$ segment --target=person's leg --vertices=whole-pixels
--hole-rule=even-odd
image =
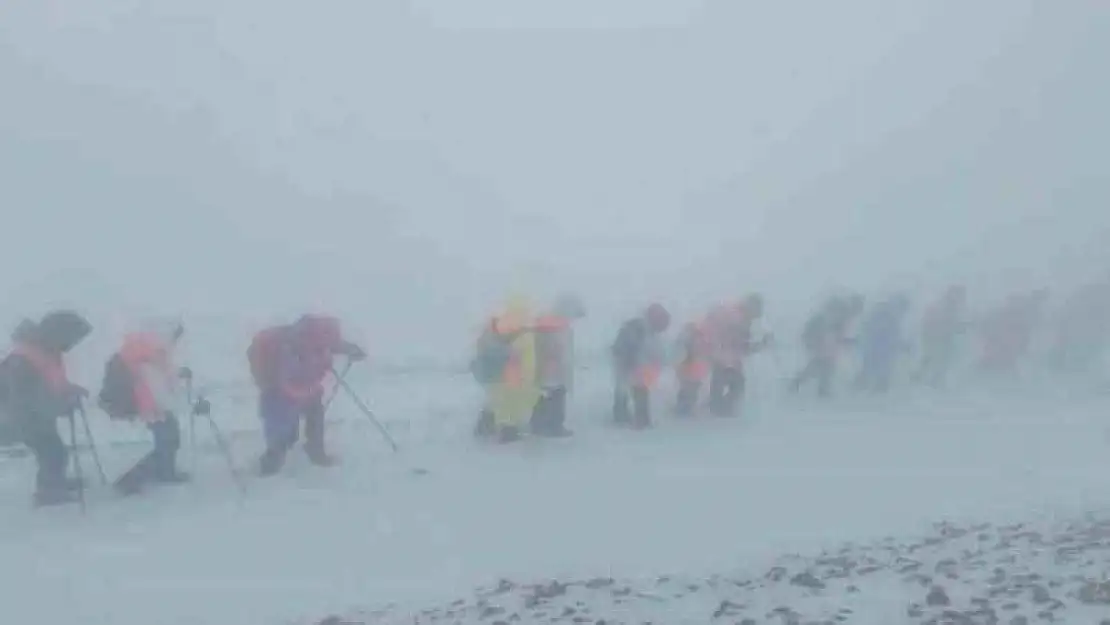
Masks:
[[[150,425],[154,440],[154,468],[152,477],[157,481],[167,483],[179,483],[187,481],[187,476],[177,470],[176,461],[181,443],[180,423],[172,413],[167,413],[163,419]]]
[[[262,419],[266,448],[260,459],[260,472],[265,476],[271,475],[279,471],[283,464],[288,450],[297,442],[299,431],[299,409],[289,400],[277,392],[261,394],[259,403],[260,415]]]
[[[74,499],[73,489],[68,487],[66,479],[66,467],[69,456],[65,445],[58,433],[54,422],[38,424],[25,434],[24,442],[31,450],[37,462],[35,501],[36,505],[49,505],[68,502]]]
[[[708,400],[710,411],[713,415],[719,416],[725,412],[726,408],[725,404],[727,389],[727,372],[725,368],[714,364],[711,370],[710,381],[709,396]]]
[[[325,425],[325,412],[321,401],[318,397],[310,403],[304,410],[305,443],[304,448],[311,462],[318,466],[332,466],[338,461],[335,457],[327,453],[324,441]]]
[[[547,415],[549,419],[549,428],[548,433],[553,436],[565,436],[570,434],[570,430],[566,428],[566,418],[568,391],[566,387],[558,387],[550,390],[546,398],[547,408]]]
[[[645,428],[650,427],[652,423],[650,407],[650,390],[641,386],[634,386],[631,391],[633,407],[633,426],[639,428]]]

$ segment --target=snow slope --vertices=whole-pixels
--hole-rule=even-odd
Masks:
[[[352,614],[393,603],[406,612],[472,595],[473,588],[502,579],[654,579],[671,573],[691,578],[772,562],[781,554],[816,552],[848,542],[929,532],[934,521],[1006,523],[1034,515],[1080,515],[1110,501],[1110,460],[1105,429],[1110,400],[1053,394],[905,393],[890,399],[842,398],[826,408],[806,399],[782,399],[775,384],[756,385],[743,420],[678,423],[662,418],[657,429],[635,434],[601,426],[607,403],[604,376],[586,375],[574,411],[577,438],[484,449],[467,438],[475,397],[468,382],[414,378],[384,386],[360,384],[403,446],[394,456],[345,399],[337,402],[331,440],[346,462],[333,472],[310,468],[297,453],[285,474],[269,481],[249,480],[247,498],[241,503],[201,423],[196,484],[121,502],[94,490],[86,518],[75,508],[29,511],[26,501],[33,468],[24,458],[0,463],[0,508],[4,516],[0,571],[5,612],[19,622],[160,625],[313,622],[329,614]],[[250,404],[216,403],[221,424],[245,428],[252,423]],[[144,450],[136,446],[103,450],[108,472],[115,475]],[[245,434],[233,442],[238,464],[249,465],[259,450],[257,436]],[[128,427],[93,418],[99,434],[123,433]]]

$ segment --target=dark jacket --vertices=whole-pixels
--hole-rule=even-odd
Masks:
[[[66,377],[61,358],[91,332],[91,325],[80,315],[66,310],[47,314],[35,327],[21,326],[14,351],[0,362],[0,410],[9,426],[22,433],[42,427],[52,427],[55,418],[69,414],[76,405],[78,389]]]

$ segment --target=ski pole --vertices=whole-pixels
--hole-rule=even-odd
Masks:
[[[189,422],[190,465],[195,472],[197,468],[196,430],[195,425],[196,417],[195,410],[190,409]],[[180,371],[180,375],[185,381],[186,401],[188,406],[194,407],[193,396],[193,380],[191,370],[184,368]]]
[[[86,439],[92,456],[100,477],[102,485],[108,485],[108,480],[102,465],[94,438],[88,421],[86,412],[83,405],[79,405],[77,411],[82,421]]]
[[[340,388],[339,380],[345,379],[353,364],[349,359],[341,373],[335,373],[334,367],[332,371],[336,378],[336,384],[334,385],[330,395],[327,400],[323,404],[323,412],[326,414],[330,406],[338,395]]]
[[[78,498],[82,514],[86,514],[85,488],[83,470],[79,457],[78,446],[74,413],[71,411],[68,416],[70,428],[71,452],[74,469],[75,479],[77,480]]]
[[[353,390],[344,378],[338,376],[337,372],[332,368],[333,373],[336,373],[337,383],[351,398],[359,409],[376,427],[395,453],[399,451],[399,447],[388,432],[365,403]]]
[[[230,447],[211,414],[211,404],[203,397],[199,397],[191,412],[194,418],[198,415],[206,417],[215,440],[228,465],[229,470],[240,494],[240,502],[246,496],[246,487],[235,465],[233,456]]]

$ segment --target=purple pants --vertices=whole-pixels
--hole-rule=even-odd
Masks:
[[[305,423],[305,432],[306,446],[323,449],[324,412],[320,396],[303,403],[292,400],[279,391],[263,391],[259,403],[259,410],[268,449],[283,452],[292,448],[299,438],[300,422],[303,415]]]

